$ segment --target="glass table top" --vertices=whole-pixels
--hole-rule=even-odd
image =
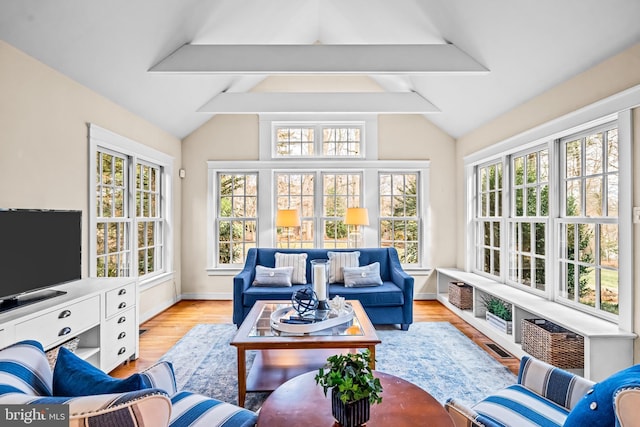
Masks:
[[[275,311],[287,307],[291,307],[291,311],[285,317],[289,315],[298,315],[290,304],[283,303],[279,304],[271,303],[266,303],[257,317],[257,319],[247,337],[307,336],[363,336],[365,335],[355,312],[352,319],[342,324],[317,331],[306,333],[295,333],[280,331],[271,327],[271,314]]]

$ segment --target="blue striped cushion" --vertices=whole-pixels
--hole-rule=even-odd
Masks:
[[[13,387],[28,395],[47,396],[52,396],[52,372],[42,346],[39,342],[27,340],[16,343],[0,351],[0,384]]]
[[[253,412],[237,406],[200,395],[189,392],[180,392],[172,397],[172,412],[169,427],[253,427],[257,420],[257,415]]]
[[[513,426],[522,427],[559,427],[563,425],[568,413],[567,409],[537,394],[521,385],[517,384],[503,389],[474,405],[473,410],[478,413],[476,420],[481,423],[493,427]]]
[[[538,394],[570,410],[575,406],[593,385],[593,382],[553,366],[542,361],[525,355],[521,360],[520,368],[518,376],[518,383],[524,386]]]
[[[143,378],[146,385],[151,388],[158,388],[167,392],[169,396],[174,395],[177,391],[176,381],[172,364],[167,361],[161,361],[139,373]]]

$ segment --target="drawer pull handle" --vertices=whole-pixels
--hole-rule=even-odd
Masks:
[[[69,317],[71,315],[71,311],[69,310],[64,310],[59,314],[58,318],[61,319]]]
[[[126,302],[122,302],[118,305],[118,309],[122,309],[126,307],[127,306]]]
[[[126,348],[125,347],[121,347],[118,352],[118,354],[117,352],[118,356],[124,354],[126,352]]]
[[[71,334],[71,328],[69,327],[65,327],[59,331],[58,336],[64,336],[69,334],[70,332]]]
[[[118,335],[117,339],[122,339],[126,337],[126,332],[122,332]]]
[[[127,289],[120,289],[118,293],[118,295],[125,295],[127,291],[125,290]]]
[[[126,321],[126,317],[124,316],[123,316],[119,318],[117,322],[119,324],[124,323]]]

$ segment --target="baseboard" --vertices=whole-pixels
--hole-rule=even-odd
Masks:
[[[228,293],[217,292],[215,293],[181,293],[181,299],[200,300],[233,300],[233,293]]]
[[[419,293],[414,295],[414,300],[436,300],[437,298],[437,294],[435,293]]]
[[[181,299],[179,298],[175,298],[165,303],[156,306],[149,310],[144,313],[139,313],[139,325],[146,321],[150,319],[164,311],[173,305]]]

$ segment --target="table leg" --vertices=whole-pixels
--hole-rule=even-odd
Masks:
[[[237,374],[238,390],[238,406],[244,407],[246,395],[246,356],[245,349],[239,346],[237,350],[238,376]]]
[[[370,364],[370,369],[375,370],[375,366],[376,360],[375,356],[376,354],[375,349],[375,345],[371,345],[373,346],[369,346],[368,349],[370,352],[370,361],[369,366]]]

